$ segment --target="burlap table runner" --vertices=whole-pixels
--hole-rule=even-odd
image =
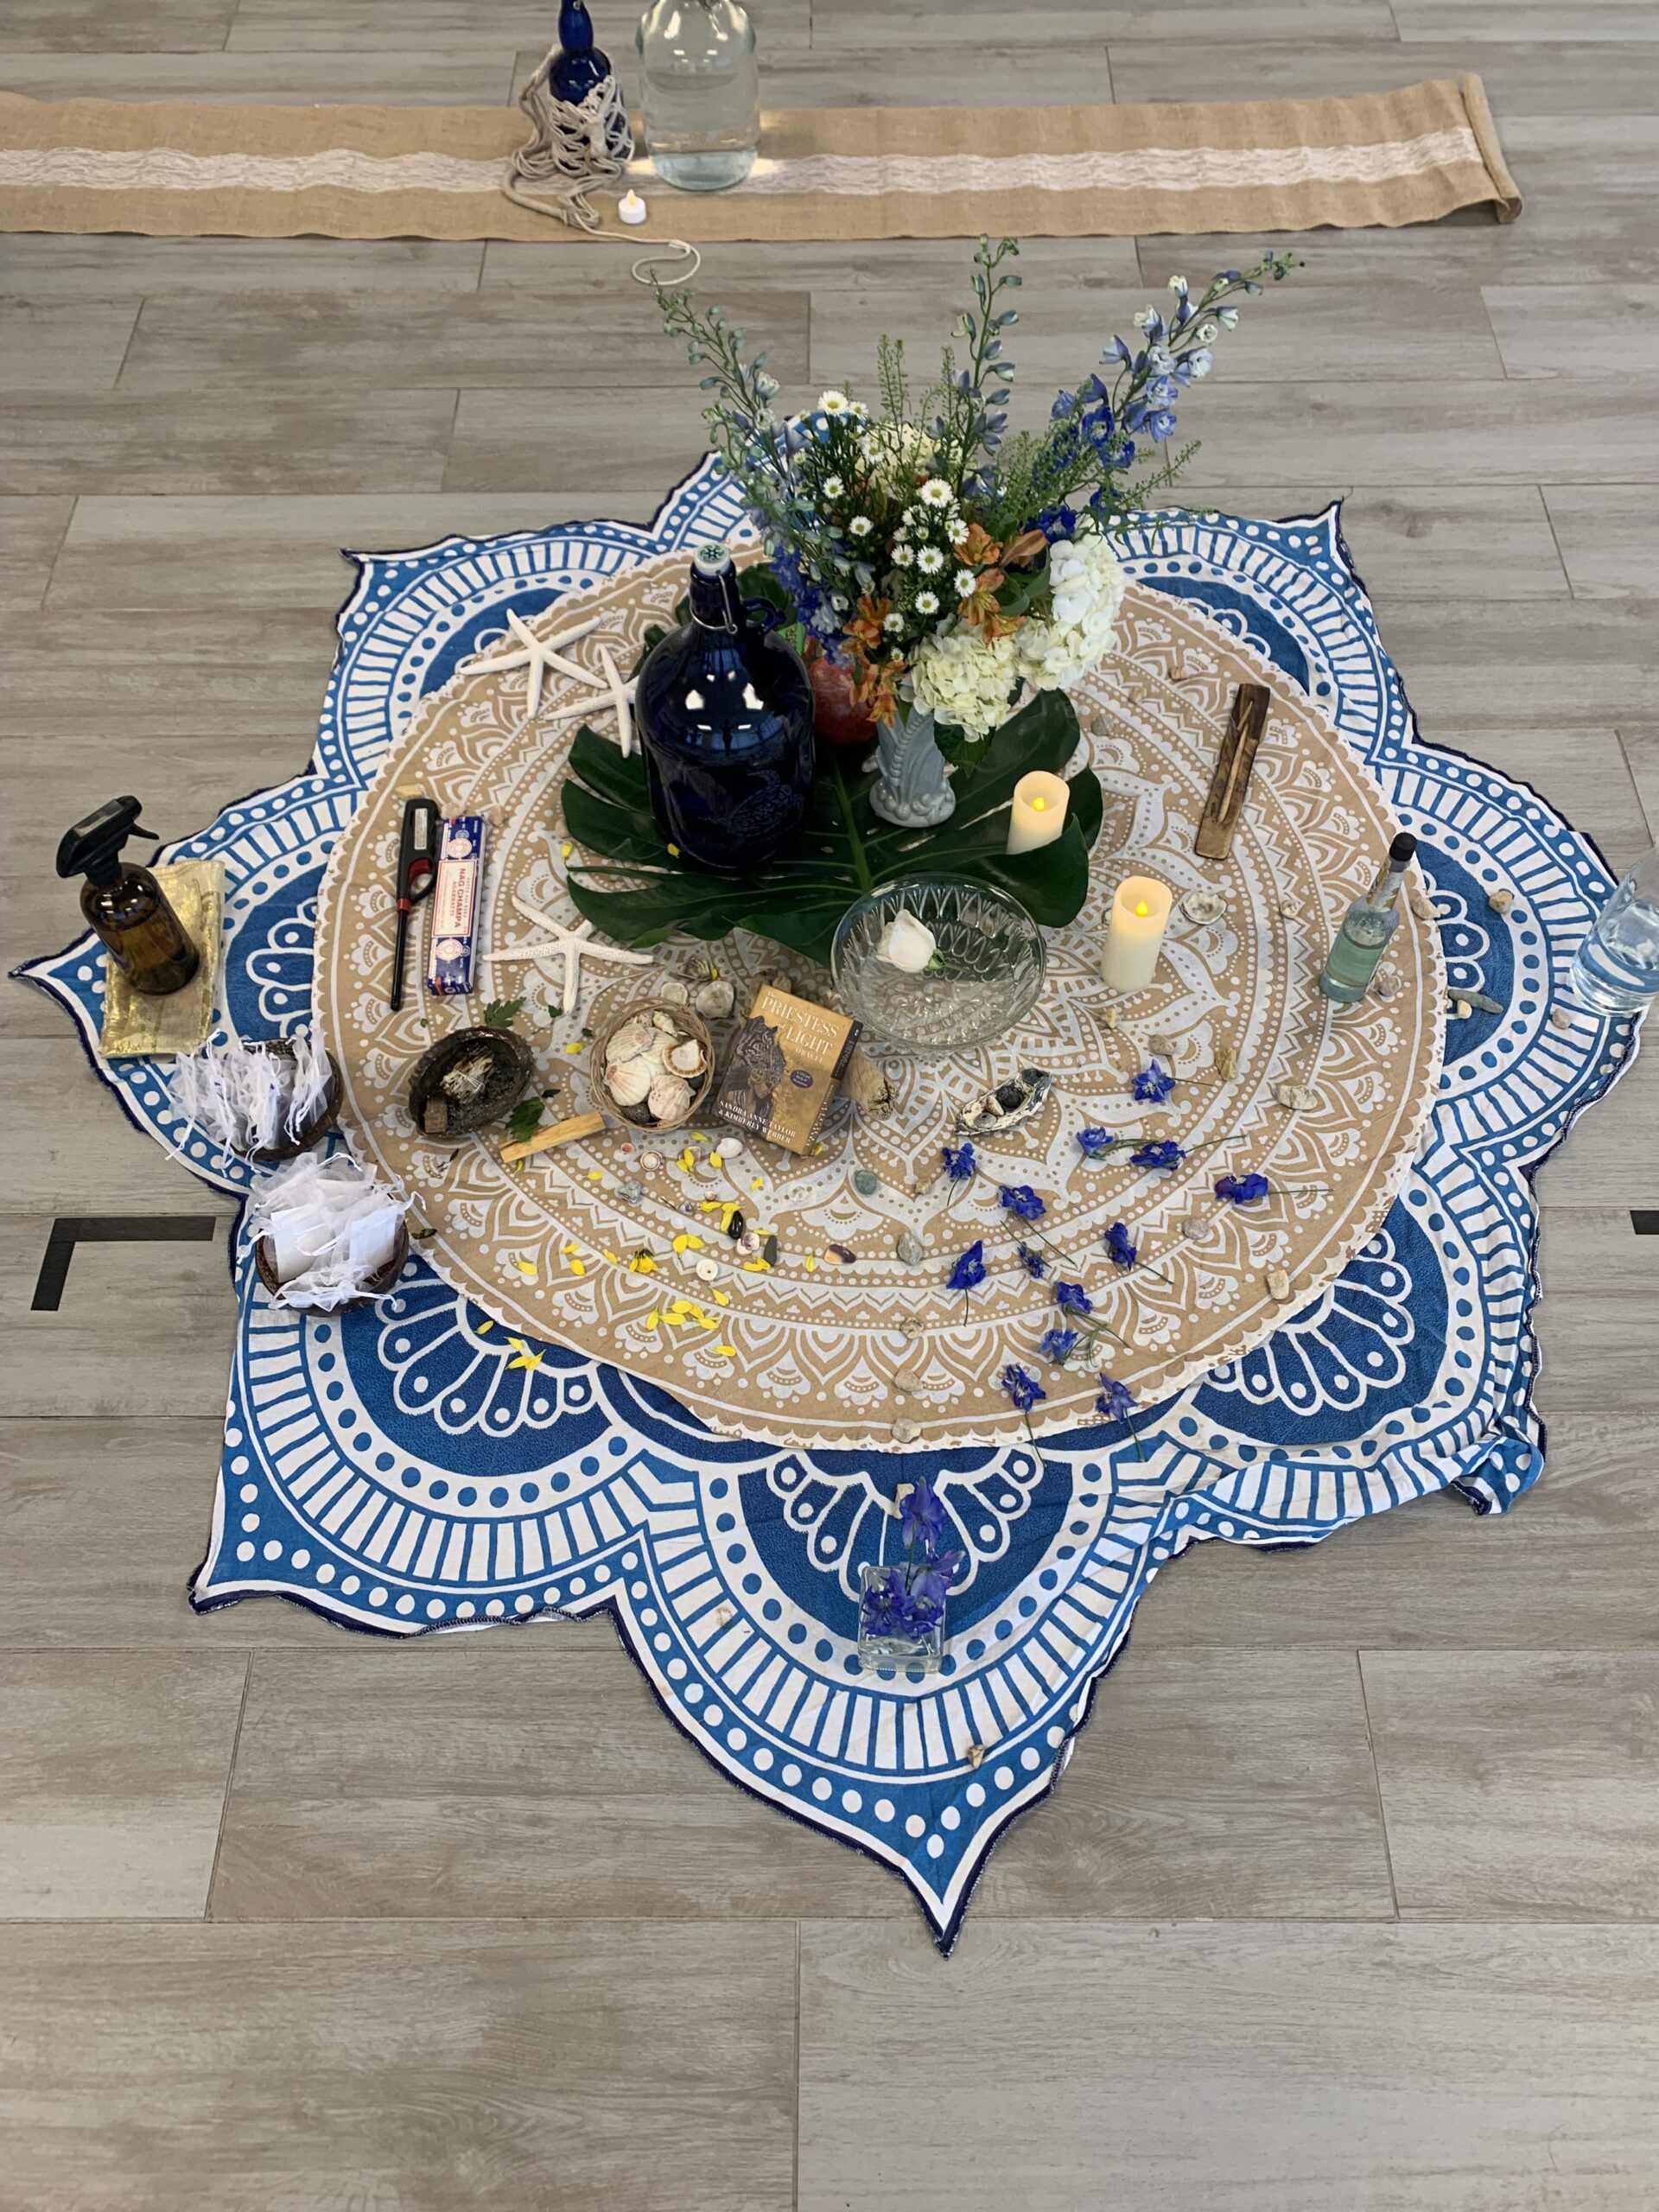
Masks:
[[[1521,209],[1476,75],[1369,96],[1114,107],[817,109],[766,114],[760,161],[745,185],[718,196],[672,193],[641,162],[630,175],[651,200],[651,219],[629,238],[683,237],[693,242],[977,236],[981,232],[1064,237],[1263,232],[1413,224],[1484,202],[1505,222]],[[41,101],[0,93],[0,230],[148,234],[572,240],[577,234],[507,200],[499,187],[505,158],[528,135],[517,109],[225,106],[182,102]]]

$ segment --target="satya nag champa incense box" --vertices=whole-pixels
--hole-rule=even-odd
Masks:
[[[428,988],[435,995],[463,995],[473,990],[477,963],[477,938],[482,894],[486,821],[480,814],[446,819],[442,828],[431,906]]]
[[[801,1154],[814,1142],[861,1033],[861,1026],[845,1015],[763,983],[733,1044],[728,1065],[712,1109],[715,1118]]]

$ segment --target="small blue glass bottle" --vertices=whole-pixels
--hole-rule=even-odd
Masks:
[[[561,51],[553,61],[548,75],[551,88],[559,99],[577,105],[612,73],[609,58],[595,47],[594,29],[585,0],[563,0],[557,24]]]
[[[742,874],[776,856],[800,831],[810,792],[813,770],[813,700],[810,678],[801,656],[745,609],[729,548],[719,543],[698,550],[690,569],[689,622],[658,642],[639,671],[635,702],[653,809],[664,836],[688,858],[707,868]]]

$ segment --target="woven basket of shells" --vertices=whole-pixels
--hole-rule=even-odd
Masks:
[[[713,1082],[714,1054],[710,1034],[702,1018],[687,1004],[654,995],[642,995],[620,984],[599,1002],[591,1016],[594,1035],[590,1064],[595,1105],[613,1110],[639,1127],[658,1131],[672,1130],[689,1121],[707,1097]]]

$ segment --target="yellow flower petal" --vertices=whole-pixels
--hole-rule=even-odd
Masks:
[[[476,1333],[488,1333],[495,1325],[492,1319],[485,1319],[475,1324]]]
[[[715,1356],[722,1357],[735,1357],[735,1348],[728,1344],[721,1344],[714,1347]]]
[[[568,1262],[571,1270],[580,1276],[585,1275],[586,1270],[585,1263],[581,1258],[572,1255]]]
[[[655,1332],[658,1327],[662,1319],[661,1312],[654,1309],[647,1318],[645,1325],[648,1332]]]
[[[525,1281],[534,1283],[539,1281],[539,1271],[534,1263],[520,1258],[515,1264],[518,1272]]]
[[[729,1295],[722,1291],[716,1291],[713,1294],[715,1303],[722,1306],[728,1306],[730,1302]]]
[[[579,1055],[584,1049],[584,1040],[575,1039],[566,1043],[563,1049],[567,1057]]]

